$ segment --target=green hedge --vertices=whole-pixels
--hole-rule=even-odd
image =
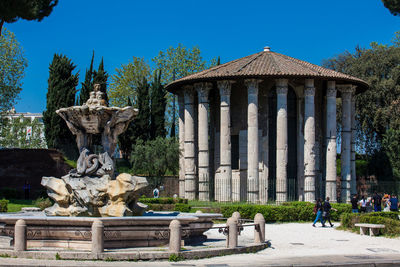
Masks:
[[[356,231],[358,232],[359,228],[354,226],[357,223],[362,223],[381,224],[385,225],[385,229],[381,229],[382,234],[389,236],[400,236],[400,221],[398,218],[399,212],[373,212],[375,213],[357,214],[358,213],[353,214],[349,213],[350,214],[343,214],[341,218],[341,227],[345,229]]]
[[[146,203],[147,206],[148,204],[148,210],[159,211],[175,211],[186,212],[190,212],[191,208],[191,206],[187,204],[182,203],[170,204],[158,204]]]
[[[187,199],[179,198],[166,197],[162,198],[150,198],[140,197],[138,201],[145,204],[174,204],[179,203],[188,204],[188,200]]]
[[[1,199],[0,202],[0,212],[7,212],[8,210],[8,205],[9,201],[5,199]]]
[[[257,205],[249,204],[237,205],[225,206],[221,207],[221,212],[226,219],[231,216],[233,212],[238,211],[241,215],[242,218],[249,219],[253,219],[256,214],[259,213],[263,214],[266,222],[282,222],[305,221],[312,221],[316,218],[313,212],[314,205],[313,203],[305,202],[288,202],[278,206],[272,205]],[[341,214],[347,213],[351,212],[351,204],[332,204],[332,207],[339,211],[331,211],[331,220],[339,220]]]

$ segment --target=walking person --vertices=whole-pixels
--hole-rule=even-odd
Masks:
[[[323,207],[321,198],[318,198],[316,203],[314,207],[314,213],[316,213],[316,219],[314,221],[312,226],[315,227],[316,227],[315,225],[319,220],[324,228],[325,226],[322,216],[323,208]]]
[[[356,194],[354,195],[353,196],[351,200],[352,208],[352,213],[358,213],[358,201],[357,194]]]
[[[362,196],[362,198],[359,203],[360,205],[360,211],[361,213],[365,213],[367,210],[367,201],[365,197],[366,196]]]
[[[326,224],[327,220],[332,228],[335,225],[331,223],[330,211],[332,210],[337,211],[337,210],[332,208],[329,202],[330,198],[328,197],[327,197],[323,205],[322,219],[323,219]],[[323,226],[325,226],[324,224]]]
[[[396,195],[392,194],[392,195],[389,201],[390,203],[390,211],[397,212],[399,211],[399,202]]]
[[[382,211],[382,206],[381,208],[382,200],[382,196],[380,195],[375,191],[373,196],[372,201],[374,206],[374,210],[375,212],[379,212]]]

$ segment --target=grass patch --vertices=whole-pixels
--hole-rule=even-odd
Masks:
[[[17,212],[21,211],[21,208],[24,207],[35,207],[35,203],[34,205],[35,200],[29,200],[15,199],[11,199],[8,204],[8,212]]]

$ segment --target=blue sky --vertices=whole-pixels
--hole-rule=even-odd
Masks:
[[[25,52],[28,63],[22,91],[16,109],[20,112],[41,112],[45,109],[48,73],[48,67],[55,53],[61,53],[69,57],[77,67],[81,82],[84,77],[85,69],[89,67],[92,51],[95,50],[95,67],[104,56],[105,69],[112,75],[117,67],[130,61],[132,56],[143,57],[149,61],[161,51],[180,43],[187,47],[199,46],[206,61],[220,55],[222,63],[261,51],[264,46],[269,45],[273,51],[317,64],[323,59],[334,56],[346,50],[353,51],[355,46],[368,47],[370,42],[389,43],[396,31],[400,30],[400,17],[393,17],[379,0],[339,0],[331,1],[311,0],[301,1],[295,0],[277,1],[265,0],[251,1],[196,1],[188,0],[184,1],[88,0],[60,0],[52,14],[41,22],[36,22],[20,20],[12,24],[5,24],[5,27],[15,33]]]

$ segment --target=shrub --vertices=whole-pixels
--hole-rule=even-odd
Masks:
[[[221,212],[225,218],[230,217],[234,211],[240,212],[242,218],[249,219],[253,219],[256,213],[262,213],[267,223],[268,222],[272,222],[309,221],[313,221],[315,217],[313,211],[314,205],[313,203],[305,202],[289,202],[279,206],[271,205],[261,205],[247,204],[239,205],[221,206]],[[333,211],[331,212],[331,216],[333,220],[339,220],[341,214],[348,212],[351,212],[351,205],[347,204],[333,204],[334,208],[338,210],[337,212]]]
[[[7,212],[8,210],[8,205],[9,201],[5,199],[1,199],[0,202],[0,212]]]
[[[37,199],[36,199],[34,203],[35,206],[41,208],[39,209],[43,210],[53,205],[53,204],[49,198],[45,198],[41,197]]]
[[[386,214],[390,212],[376,212],[378,213],[356,214],[347,213],[349,214],[343,214],[341,218],[341,226],[345,229],[354,229],[356,223],[384,224],[385,228],[380,231],[385,235],[392,236],[396,236],[400,235],[400,222],[397,217],[396,219],[389,218],[394,216],[393,214],[397,215],[396,213],[390,214]]]
[[[145,204],[170,204],[181,203],[188,204],[188,200],[187,199],[179,198],[165,197],[167,198],[149,198],[141,197],[138,201]]]
[[[186,212],[190,212],[191,208],[192,207],[187,204],[179,203],[178,203],[176,204],[175,205],[174,211],[175,209],[175,211]]]

